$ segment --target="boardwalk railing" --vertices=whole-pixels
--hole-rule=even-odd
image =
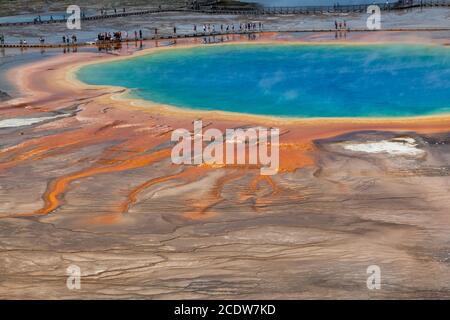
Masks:
[[[131,16],[144,15],[156,13],[171,12],[198,12],[210,14],[254,15],[277,14],[308,14],[331,13],[336,13],[365,12],[369,4],[363,5],[345,5],[323,6],[306,6],[284,7],[260,7],[256,6],[237,8],[222,7],[216,5],[212,5],[207,8],[196,9],[190,8],[178,7],[159,9],[152,9],[97,15],[80,17],[82,21],[92,21],[97,20]],[[450,7],[450,0],[405,0],[392,3],[388,2],[376,4],[383,10],[395,10],[422,7]],[[20,26],[38,24],[43,24],[66,23],[68,19],[57,19],[35,20],[15,22],[8,22],[0,23],[0,27],[9,26]]]
[[[22,49],[31,48],[69,48],[76,47],[99,46],[115,45],[123,43],[136,43],[149,40],[161,41],[168,40],[173,40],[185,38],[195,38],[216,37],[240,35],[252,35],[263,32],[263,30],[257,29],[252,29],[250,30],[239,30],[224,32],[220,32],[216,31],[212,32],[199,32],[193,33],[171,34],[162,34],[139,38],[125,38],[118,40],[110,40],[70,43],[28,43],[24,44],[10,43],[0,43],[0,48],[24,48]]]
[[[137,11],[121,12],[116,13],[106,14],[87,16],[81,16],[81,21],[90,21],[106,19],[122,17],[143,15],[155,13],[169,12],[186,11],[186,9],[182,8],[169,8],[165,9],[150,9]],[[56,19],[51,19],[35,20],[15,22],[8,22],[0,23],[0,27],[5,26],[18,26],[38,24],[45,24],[64,23],[68,22],[66,18],[60,18]]]
[[[258,29],[244,30],[239,30],[224,32],[203,32],[179,34],[163,34],[140,38],[130,38],[118,40],[89,42],[68,43],[45,43],[47,44],[37,43],[18,44],[8,43],[0,44],[0,48],[19,48],[23,49],[30,48],[70,48],[74,47],[105,46],[118,45],[122,43],[136,43],[148,40],[164,41],[165,40],[174,40],[184,38],[198,38],[215,37],[232,36],[253,35],[266,32],[291,33],[298,33],[307,32],[305,33],[318,32],[335,33],[336,29],[307,29],[275,30],[262,30]],[[429,32],[438,31],[446,31],[450,32],[450,27],[437,27],[435,28],[393,28],[379,30],[383,32],[393,32],[414,31],[418,32],[423,31]],[[351,29],[351,33],[358,32],[369,32],[364,28],[359,29]],[[370,31],[371,32],[375,32],[378,30]]]
[[[257,15],[274,14],[308,14],[331,13],[335,13],[366,12],[367,8],[370,4],[362,4],[358,5],[344,5],[322,6],[303,6],[275,7],[269,6],[265,7],[243,8],[230,8],[222,6],[212,6],[208,9],[196,10],[203,13],[216,14],[253,14]],[[381,10],[398,10],[419,7],[450,7],[450,0],[406,0],[402,1],[394,2],[389,1],[381,3],[374,3],[379,6]]]

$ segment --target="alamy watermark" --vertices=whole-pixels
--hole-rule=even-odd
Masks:
[[[66,285],[69,290],[77,290],[81,289],[81,268],[76,265],[70,265],[66,270],[68,277],[66,281]]]
[[[279,168],[279,128],[274,128],[254,127],[248,128],[226,129],[225,133],[218,129],[210,128],[203,132],[203,124],[200,119],[199,121],[194,121],[194,128],[193,133],[186,129],[177,129],[173,131],[171,141],[177,143],[172,150],[171,157],[173,164],[198,165],[202,164],[213,165],[252,165],[259,166],[261,175],[273,175],[277,173]]]
[[[370,265],[367,269],[366,271],[369,276],[367,279],[366,284],[368,289],[371,290],[377,290],[381,289],[381,268],[377,265]]]
[[[70,15],[68,16],[66,24],[67,28],[71,30],[76,29],[78,30],[81,29],[81,10],[79,6],[77,5],[71,5],[67,8],[66,13]]]
[[[380,30],[381,28],[381,10],[379,6],[377,5],[371,5],[367,7],[367,13],[371,15],[367,18],[366,25],[369,30]]]

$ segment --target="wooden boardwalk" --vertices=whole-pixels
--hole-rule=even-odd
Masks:
[[[271,7],[265,7],[241,9],[232,9],[225,7],[213,6],[207,9],[197,10],[200,12],[210,14],[214,14],[253,15],[274,15],[309,14],[342,13],[362,13],[366,12],[367,8],[370,4],[362,4],[360,5],[344,5],[322,6],[305,6]],[[420,7],[424,8],[427,7],[450,7],[450,0],[410,0],[403,3],[396,2],[394,3],[387,2],[379,3],[374,3],[379,6],[381,10],[387,11],[394,10],[401,10]]]
[[[345,13],[360,13],[366,12],[368,4],[363,5],[346,5],[324,6],[306,6],[284,7],[257,7],[243,9],[214,6],[197,10],[193,9],[177,7],[173,8],[157,9],[150,9],[116,13],[81,17],[81,21],[91,21],[141,15],[169,12],[189,12],[209,14],[251,15],[265,15],[304,14]],[[450,7],[450,0],[413,0],[401,5],[397,3],[379,3],[381,10],[400,10],[421,7]],[[11,22],[0,23],[0,27],[11,26],[18,26],[47,24],[66,23],[68,19],[53,19],[51,20]]]
[[[77,47],[108,46],[117,45],[123,43],[132,43],[151,40],[173,40],[185,38],[194,38],[215,37],[241,35],[249,35],[261,33],[270,33],[274,32],[279,33],[334,33],[339,30],[333,29],[294,29],[290,30],[258,30],[225,32],[217,32],[203,33],[203,32],[184,34],[169,34],[149,37],[145,37],[141,39],[124,39],[120,41],[105,41],[72,43],[68,44],[60,43],[54,43],[42,44],[38,43],[22,44],[0,44],[0,48],[20,48],[24,49],[29,48],[66,48]],[[448,28],[394,28],[378,30],[358,29],[352,29],[347,31],[348,33],[363,32],[425,32],[450,31],[450,27]],[[347,30],[340,30],[341,32],[345,31]]]
[[[81,19],[83,21],[91,21],[123,17],[144,15],[157,13],[170,12],[185,12],[187,9],[173,8],[168,9],[152,9],[136,11],[124,12],[109,14],[98,15],[90,16],[82,16]],[[53,20],[32,21],[12,22],[0,23],[0,27],[9,26],[17,26],[34,25],[51,24],[62,23],[66,23],[68,19],[51,19]]]

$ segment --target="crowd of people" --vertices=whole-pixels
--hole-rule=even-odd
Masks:
[[[335,30],[339,30],[350,31],[350,28],[347,23],[346,20],[340,21],[335,20],[334,24],[335,26]]]
[[[129,34],[127,31],[118,31],[111,33],[112,32],[107,32],[99,33],[97,36],[97,41],[102,42],[109,41],[113,41],[117,42],[117,41],[138,40],[142,40],[144,39],[142,30],[135,30],[133,34],[131,34],[135,36],[130,39]]]
[[[113,32],[112,34],[109,32],[99,33],[97,37],[97,40],[100,41],[121,41],[122,39],[122,32],[118,31],[120,32]]]
[[[263,24],[260,22],[250,22],[246,23],[240,23],[238,27],[233,24],[222,24],[218,25],[212,24],[204,24],[200,27],[196,25],[193,26],[194,35],[201,32],[206,33],[214,34],[215,33],[219,34],[222,33],[230,33],[238,31],[243,32],[254,31],[254,32],[263,30]],[[144,35],[142,30],[134,30],[131,34],[126,31],[106,32],[98,33],[96,41],[100,42],[112,42],[125,41],[140,40],[144,40]],[[153,30],[154,37],[157,37],[159,30],[156,26]],[[173,26],[172,32],[176,35],[178,31],[177,26]]]
[[[335,39],[338,39],[342,38],[346,39],[347,37],[347,33],[350,32],[350,28],[347,22],[348,21],[342,20],[344,21],[339,21],[335,20],[334,24],[335,28]]]
[[[67,35],[63,35],[62,37],[62,41],[64,44],[68,44],[72,43],[73,44],[77,44],[77,40],[78,40],[76,35],[74,34],[70,37]]]
[[[226,25],[222,24],[218,25],[216,29],[216,24],[204,24],[203,23],[202,28],[203,33],[215,33],[220,31],[220,33],[229,32],[233,32],[237,30],[237,26],[236,28],[234,24],[229,25],[229,24]],[[240,23],[239,26],[239,30],[240,32],[245,31],[262,31],[264,25],[260,22],[257,23],[253,22],[249,22],[247,23]],[[198,29],[197,25],[194,25],[193,29],[194,33],[198,33]],[[176,29],[174,29],[174,33],[176,33]]]

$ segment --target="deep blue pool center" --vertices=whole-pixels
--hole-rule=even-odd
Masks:
[[[213,110],[286,117],[393,117],[427,115],[439,113],[447,113],[450,109],[450,48],[430,45],[385,44],[379,45],[291,44],[270,45],[266,44],[232,44],[234,45],[207,46],[184,49],[164,50],[129,59],[86,66],[78,71],[78,78],[89,84],[118,86],[130,88],[132,96],[163,104],[192,109]]]

